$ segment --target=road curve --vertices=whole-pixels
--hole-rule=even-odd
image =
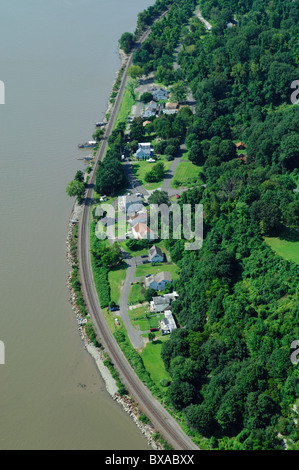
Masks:
[[[92,199],[97,163],[103,159],[107,144],[107,138],[110,134],[117,116],[127,80],[126,70],[132,63],[133,54],[131,54],[128,59],[126,67],[116,100],[109,119],[103,141],[98,151],[93,171],[90,176],[90,183],[86,195],[82,212],[79,223],[79,236],[78,251],[80,279],[83,293],[95,330],[112,362],[119,375],[120,379],[141,410],[146,414],[156,429],[171,446],[176,450],[200,450],[193,442],[183,431],[179,425],[156,399],[154,398],[149,390],[137,376],[125,357],[110,330],[106,321],[98,299],[98,295],[95,288],[91,264],[90,253],[90,238],[89,215]],[[140,42],[144,41],[147,37],[150,31],[149,30],[141,37]]]

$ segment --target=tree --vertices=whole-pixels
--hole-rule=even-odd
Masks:
[[[153,100],[153,95],[151,93],[147,92],[146,92],[142,94],[140,98],[140,101],[144,103],[148,103]]]
[[[156,190],[149,196],[148,201],[148,203],[151,204],[155,204],[159,205],[164,204],[170,205],[168,193],[165,191]]]
[[[280,160],[287,169],[291,171],[299,167],[299,134],[291,134],[283,137],[280,147]]]
[[[219,149],[219,154],[223,162],[224,161],[228,161],[232,159],[237,157],[237,153],[235,144],[230,140],[223,140],[220,142]]]
[[[186,100],[187,96],[187,85],[182,81],[178,81],[172,86],[171,91],[171,99],[176,102],[183,102]]]
[[[66,188],[66,193],[67,191],[68,196],[73,197],[77,197],[79,202],[80,201],[81,201],[85,191],[85,183],[77,180],[74,180],[70,181]]]
[[[79,169],[76,173],[75,178],[73,178],[77,181],[82,182],[84,181],[84,173],[80,170]]]
[[[164,164],[161,162],[157,162],[159,163],[155,164],[151,171],[147,172],[145,175],[145,181],[148,182],[156,182],[161,181],[164,177],[165,170],[164,168]]]
[[[149,341],[152,341],[153,342],[155,338],[155,334],[151,332],[149,334],[148,332],[148,337]]]
[[[133,79],[137,79],[141,77],[144,73],[144,72],[143,68],[138,65],[133,65],[129,67],[127,71],[128,76]]]
[[[126,32],[125,33],[124,32],[119,40],[120,49],[121,48],[127,54],[131,51],[135,44],[134,36],[132,33]]]
[[[193,141],[190,149],[188,155],[189,160],[194,164],[202,166],[204,163],[204,156],[202,147],[200,142],[198,141]]]
[[[131,96],[134,100],[136,99],[135,90],[138,86],[139,85],[139,81],[136,79],[132,79],[128,82],[127,87],[128,91],[129,90]]]
[[[145,300],[149,302],[153,299],[153,297],[157,295],[157,293],[154,289],[150,288],[149,288],[145,290]]]

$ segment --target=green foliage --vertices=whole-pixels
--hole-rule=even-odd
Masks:
[[[123,33],[119,41],[120,48],[127,54],[130,53],[135,44],[134,36],[132,33],[126,32],[124,33]]]
[[[159,162],[153,166],[152,170],[146,173],[145,176],[145,181],[149,183],[162,181],[165,175],[165,171],[163,162]]]

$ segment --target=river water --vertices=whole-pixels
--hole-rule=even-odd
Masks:
[[[0,20],[0,79],[5,85],[5,104],[0,104],[0,153],[1,157],[0,190],[0,338],[5,344],[5,365],[0,365],[0,449],[98,449],[102,450],[149,449],[148,444],[138,428],[120,406],[110,398],[93,360],[85,350],[78,333],[76,318],[70,305],[66,279],[69,269],[66,258],[66,238],[73,201],[66,195],[65,188],[77,170],[85,168],[76,144],[90,139],[94,129],[94,122],[102,119],[107,107],[107,101],[120,61],[116,43],[124,31],[134,31],[138,12],[153,4],[153,0],[16,0],[2,0]]]

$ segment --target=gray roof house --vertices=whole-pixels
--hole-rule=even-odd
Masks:
[[[153,297],[153,299],[150,303],[150,310],[157,313],[162,312],[169,309],[170,305],[170,303],[168,299],[163,296],[155,296],[157,297]]]
[[[154,101],[152,101],[148,103],[144,109],[144,111],[142,116],[143,118],[147,118],[153,116],[155,116],[157,111],[158,107],[157,103]]]
[[[154,245],[149,249],[149,261],[153,263],[154,262],[163,262],[164,260],[164,256],[162,251],[158,246]]]
[[[142,201],[135,195],[129,195],[127,196],[123,196],[119,198],[119,210],[123,212],[130,213],[130,214],[141,211],[144,207]]]
[[[168,98],[168,92],[165,90],[161,88],[153,87],[150,91],[150,92],[153,96],[153,99],[156,101],[164,100]]]
[[[134,155],[137,159],[142,160],[151,158],[153,154],[153,148],[151,147],[151,143],[138,143],[138,149],[136,153]]]
[[[155,290],[160,291],[164,290],[166,286],[166,284],[172,282],[172,278],[170,273],[166,271],[164,271],[154,275],[146,276],[145,279],[145,287],[147,288],[151,288]]]

